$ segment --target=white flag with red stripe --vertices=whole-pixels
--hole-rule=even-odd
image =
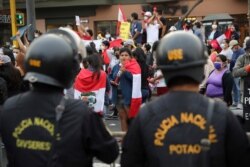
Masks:
[[[126,63],[125,65],[125,69],[132,74],[133,79],[132,80],[132,95],[130,107],[129,116],[130,118],[134,118],[138,113],[141,105],[142,103],[141,83],[141,69],[139,65],[135,59],[132,59],[132,60]]]
[[[125,22],[127,20],[125,15],[124,14],[124,13],[120,5],[118,5],[118,18],[116,34],[119,35],[120,28],[121,22]]]
[[[94,94],[96,101],[97,102],[93,105],[94,111],[94,112],[101,113],[103,112],[105,95],[106,87],[106,81],[107,77],[105,72],[103,71],[101,71],[100,76],[98,79],[97,76],[93,77],[93,72],[87,69],[82,69],[75,79],[74,88],[74,98],[76,99],[80,99],[83,93],[90,93]]]
[[[231,35],[232,35],[231,29],[227,29],[224,33],[224,34],[221,35],[215,39],[210,41],[210,45],[214,47],[212,48],[219,49],[220,49],[220,45],[223,41],[225,39],[229,39],[230,40],[231,39]]]

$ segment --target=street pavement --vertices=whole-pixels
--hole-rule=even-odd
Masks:
[[[243,109],[238,109],[235,107],[230,107],[229,109],[236,115],[243,116]]]

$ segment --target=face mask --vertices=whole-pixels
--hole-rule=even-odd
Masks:
[[[217,29],[217,25],[212,25],[212,29]]]
[[[233,47],[232,50],[233,52],[237,52],[238,50],[238,48],[237,47]]]
[[[225,49],[225,44],[222,44],[220,45],[221,49]]]
[[[105,37],[107,39],[108,39],[112,36],[110,34],[106,34]]]
[[[13,53],[15,60],[17,57],[17,53]]]
[[[220,62],[214,62],[214,65],[215,69],[220,70],[222,67],[222,63]]]

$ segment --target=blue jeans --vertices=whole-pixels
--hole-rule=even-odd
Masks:
[[[238,77],[239,78],[234,78],[233,93],[233,102],[237,104],[240,103],[240,78]]]

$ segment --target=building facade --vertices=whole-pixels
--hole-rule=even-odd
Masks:
[[[153,6],[162,9],[164,18],[165,16],[168,20],[168,26],[172,25],[192,7],[196,1],[194,0],[121,0],[57,0],[53,1],[47,0],[35,0],[36,12],[36,28],[43,32],[45,32],[50,29],[56,28],[64,25],[68,23],[74,23],[75,15],[80,16],[82,23],[86,26],[94,30],[95,36],[99,30],[103,32],[107,31],[114,35],[116,29],[116,25],[118,14],[118,4],[120,4],[127,18],[129,19],[132,12],[137,12],[141,20],[143,18],[142,14],[143,10],[150,10]],[[203,2],[196,7],[188,16],[195,19],[202,20],[207,14],[228,13],[235,18],[234,23],[239,25],[241,34],[242,37],[246,36],[248,31],[247,8],[247,0],[203,0]],[[11,34],[9,10],[9,0],[3,0],[2,5],[2,10],[0,10],[0,38],[7,40]],[[17,11],[25,13],[26,9],[25,0],[16,0]]]

